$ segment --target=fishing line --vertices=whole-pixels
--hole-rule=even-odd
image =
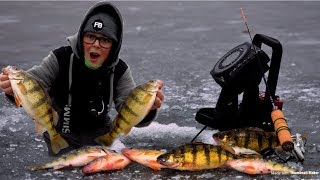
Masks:
[[[192,140],[191,143],[193,143],[196,138],[205,130],[207,126],[204,126]]]
[[[243,19],[247,29],[252,45],[256,58],[257,56],[259,67],[261,68],[259,68],[261,72],[263,80],[266,86],[266,89],[269,95],[270,101],[273,107],[274,110],[276,106],[273,98],[271,94],[271,91],[267,83],[267,81],[265,75],[263,71],[263,69],[259,56],[257,55],[257,51],[255,45],[254,46],[253,41],[250,30],[247,23],[247,19],[245,15],[244,14],[243,8],[240,8],[241,11],[241,15]]]
[[[266,90],[270,99],[273,111],[271,114],[271,118],[274,125],[274,129],[275,129],[277,135],[283,150],[288,151],[292,151],[294,148],[294,144],[291,135],[290,130],[284,117],[284,116],[283,112],[279,109],[275,108],[277,107],[273,98],[276,98],[271,93],[271,91],[266,80],[265,73],[264,75],[263,69],[259,56],[257,55],[257,51],[255,46],[253,43],[253,41],[250,30],[248,26],[246,17],[242,8],[240,8],[241,12],[241,15],[244,21],[248,31],[248,33],[250,37],[254,52],[257,58],[260,69],[262,72],[262,77],[264,81],[266,86]],[[280,122],[275,123],[277,122],[275,121],[280,120]],[[265,96],[265,98],[269,98],[267,97]]]

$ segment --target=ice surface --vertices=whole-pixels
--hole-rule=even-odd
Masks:
[[[123,137],[121,136],[117,138],[111,147],[111,149],[112,149],[118,152],[123,148],[127,146],[123,142],[121,142],[125,140],[124,138],[130,138],[134,139],[138,142],[145,142],[147,138],[148,139],[152,140],[154,142],[162,142],[164,138],[165,139],[171,140],[178,139],[182,139],[184,138],[192,140],[195,135],[201,130],[194,127],[180,126],[179,127],[176,123],[166,124],[161,124],[157,122],[152,122],[149,126],[140,128],[135,128],[134,126],[130,132],[127,137]],[[215,144],[217,143],[213,140],[212,136],[215,132],[219,132],[216,130],[205,130],[197,137],[196,142],[201,142],[211,144]]]
[[[0,107],[0,114],[1,118],[0,125],[0,131],[2,130],[5,125],[9,124],[14,126],[16,127],[9,127],[9,129],[13,132],[15,132],[21,128],[16,128],[21,126],[15,126],[20,123],[19,122],[23,120],[28,118],[28,117],[26,118],[26,115],[22,108],[20,108],[18,109],[12,106],[4,106]]]
[[[320,98],[319,100],[320,94],[320,88],[316,87],[318,85],[308,84],[302,84],[296,85],[298,84],[294,84],[286,87],[283,87],[278,90],[279,93],[278,93],[281,98],[284,99],[288,100],[289,99],[295,99],[299,101],[309,102],[320,103]]]
[[[291,42],[292,44],[305,45],[319,45],[320,43],[320,41],[319,40],[309,39],[302,39],[304,40],[292,41]]]
[[[21,21],[16,17],[18,16],[0,16],[0,24],[4,24],[17,23]]]

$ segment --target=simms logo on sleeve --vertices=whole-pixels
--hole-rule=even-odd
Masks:
[[[103,24],[101,20],[97,20],[95,21],[94,21],[93,25],[93,29],[97,31],[101,30],[103,28]]]

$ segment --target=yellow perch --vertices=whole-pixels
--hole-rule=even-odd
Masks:
[[[104,156],[99,157],[96,159],[90,162],[90,163],[83,167],[82,172],[85,174],[90,174],[103,171],[107,171],[124,169],[127,165],[131,163],[131,160],[129,159],[125,156],[120,153],[113,152]]]
[[[43,164],[31,166],[30,169],[32,170],[36,170],[53,168],[54,170],[59,169],[66,167],[79,167],[87,165],[88,163],[101,156],[105,156],[105,155],[113,153],[113,151],[101,146],[87,146],[89,147],[85,147],[75,150],[63,155],[57,159],[51,162]]]
[[[211,169],[221,167],[229,160],[237,158],[234,154],[227,150],[223,147],[209,144],[195,143],[197,144],[188,144],[180,146],[164,154],[160,155],[157,159],[158,162],[168,168],[180,170],[196,171],[200,170]]]
[[[58,118],[57,112],[52,108],[50,98],[47,93],[35,79],[29,74],[25,71],[17,67],[12,66],[8,66],[6,69],[8,72],[10,82],[13,90],[15,101],[18,106],[22,106],[28,115],[29,114],[35,121],[36,130],[39,134],[43,133],[46,129],[49,134],[52,148],[52,150],[56,155],[60,150],[69,146],[67,142],[57,132],[55,128]]]
[[[151,168],[155,170],[161,170],[161,168],[165,168],[167,167],[157,162],[157,157],[158,157],[166,152],[162,151],[145,149],[137,149],[125,148],[121,150],[122,154],[124,155],[133,161],[137,162],[143,165]]]
[[[224,131],[213,134],[213,137],[215,141],[219,144],[223,144],[228,145],[234,147],[236,146],[242,148],[250,149],[259,152],[268,148],[272,148],[280,145],[280,143],[277,136],[275,132],[267,132],[261,129],[257,128],[242,128],[238,129],[233,129],[228,131]]]
[[[160,80],[152,80],[138,86],[131,91],[122,106],[118,113],[113,121],[113,126],[110,132],[96,138],[96,142],[100,143],[106,146],[110,146],[117,137],[123,132],[125,136],[130,132],[131,128],[135,126],[144,119],[149,112],[155,100],[157,92],[163,87],[163,82]]]
[[[288,166],[283,165],[275,162],[269,161],[262,159],[238,159],[234,160],[231,160],[225,163],[226,166],[241,172],[253,175],[256,174],[269,174],[273,172],[280,172],[285,173],[296,172],[296,170],[295,169]]]

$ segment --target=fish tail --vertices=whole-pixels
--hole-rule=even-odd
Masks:
[[[111,135],[113,134],[107,133],[103,135],[96,138],[95,140],[96,142],[101,144],[105,146],[109,146],[113,144],[111,143],[113,143],[115,138]]]
[[[55,135],[51,136],[51,145],[52,151],[56,154],[62,149],[63,149],[69,146],[69,145],[65,140],[60,134],[56,133]]]

